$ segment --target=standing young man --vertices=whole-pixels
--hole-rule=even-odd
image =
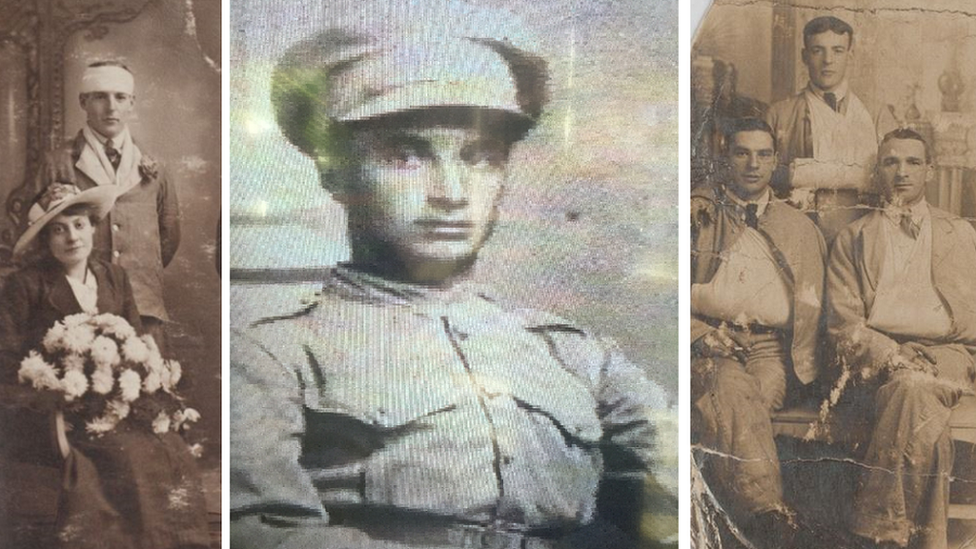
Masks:
[[[809,21],[803,29],[803,41],[802,60],[808,71],[809,85],[796,95],[773,104],[767,114],[766,120],[774,131],[780,163],[787,166],[794,158],[812,158],[822,162],[864,166],[871,169],[880,136],[894,127],[894,118],[884,109],[873,116],[849,87],[848,69],[854,57],[854,30],[847,22],[832,16],[822,16]]]
[[[113,209],[99,227],[95,237],[94,255],[100,259],[122,266],[128,274],[144,329],[153,336],[160,348],[165,352],[166,342],[164,323],[169,319],[163,297],[163,271],[175,255],[180,243],[180,211],[175,185],[171,183],[156,160],[141,150],[130,135],[128,123],[135,110],[135,78],[127,67],[115,61],[94,62],[83,72],[79,102],[86,114],[87,124],[56,158],[53,166],[58,172],[54,177],[75,185],[81,190],[106,185],[118,186],[119,196]]]

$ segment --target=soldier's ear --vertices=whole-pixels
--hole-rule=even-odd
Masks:
[[[87,94],[81,93],[80,93],[78,97],[79,99],[79,103],[82,108],[86,108],[87,96]]]
[[[350,192],[350,185],[355,174],[352,174],[348,166],[338,165],[329,158],[321,156],[317,156],[314,160],[316,168],[319,173],[320,184],[325,190],[331,194],[333,199],[344,205],[348,204],[348,199]]]

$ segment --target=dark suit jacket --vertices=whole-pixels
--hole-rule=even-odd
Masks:
[[[174,257],[180,243],[180,210],[175,185],[171,184],[162,169],[157,169],[155,174],[143,175],[142,180],[120,197],[106,219],[100,225],[95,236],[93,256],[107,262],[115,263],[125,268],[131,280],[134,298],[142,315],[168,320],[163,298],[163,269]],[[80,132],[70,144],[72,162],[74,166],[78,189],[84,190],[97,186],[96,182],[77,167],[77,162],[86,143],[84,135]]]
[[[5,281],[0,299],[0,382],[13,384],[17,382],[17,372],[21,360],[30,350],[38,347],[48,329],[66,316],[82,312],[81,308],[61,269],[55,266],[40,265],[19,270],[9,275]],[[125,318],[139,333],[142,329],[139,313],[134,300],[132,289],[126,272],[119,266],[96,260],[89,260],[89,267],[96,278],[98,287],[97,307],[100,313],[111,313]]]
[[[18,385],[17,376],[20,362],[30,350],[38,348],[47,330],[64,317],[81,312],[81,308],[60,267],[47,264],[22,269],[7,276],[0,294],[0,379],[8,407],[0,407],[0,461],[6,459],[56,467],[54,438],[38,434],[50,432],[51,427],[49,414],[21,407],[31,399],[25,394],[34,390]],[[136,307],[126,272],[118,266],[90,259],[89,266],[98,283],[97,309],[102,313],[116,314],[126,319],[138,332],[142,331],[139,313]],[[15,401],[22,404],[11,405]]]

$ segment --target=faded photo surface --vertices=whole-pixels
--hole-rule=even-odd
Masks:
[[[691,347],[692,367],[692,537],[696,547],[971,547],[976,537],[976,287],[971,274],[976,264],[976,73],[976,13],[967,2],[917,3],[879,0],[863,2],[714,2],[699,25],[692,49]]]
[[[642,2],[382,2],[287,5],[244,0],[231,5],[231,237],[231,480],[232,546],[357,547],[653,547],[676,543],[677,246],[676,201],[676,7]]]
[[[32,0],[0,2],[0,194],[5,208],[0,225],[0,538],[3,548],[202,547],[220,546],[221,384],[221,330],[220,279],[214,264],[221,192],[220,2]]]

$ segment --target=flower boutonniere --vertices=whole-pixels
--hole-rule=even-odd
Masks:
[[[157,160],[147,154],[143,154],[138,168],[141,176],[145,179],[155,179],[159,173],[159,164]]]

